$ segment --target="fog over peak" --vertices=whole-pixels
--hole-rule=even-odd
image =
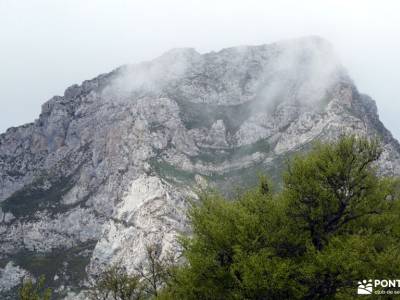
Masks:
[[[338,83],[344,78],[349,81],[347,72],[336,55],[331,44],[323,38],[314,36],[307,36],[268,44],[235,46],[201,54],[193,48],[174,48],[154,59],[136,64],[126,65],[118,69],[111,83],[103,90],[103,96],[111,101],[136,99],[142,94],[158,96],[167,93],[168,85],[172,85],[180,91],[178,96],[195,103],[207,103],[215,105],[240,104],[258,98],[257,102],[265,109],[285,101],[289,98],[307,106],[314,105],[321,101],[331,86]]]
[[[0,1],[0,36],[2,36],[0,82],[0,103],[2,107],[0,118],[0,131],[31,121],[38,115],[41,104],[54,95],[61,94],[66,87],[116,68],[117,66],[151,60],[172,48],[179,48],[171,52],[204,53],[212,51],[229,51],[228,47],[236,45],[255,45],[270,44],[276,41],[289,41],[302,36],[313,36],[299,39],[305,41],[319,41],[324,45],[332,45],[360,91],[368,94],[376,100],[382,120],[396,136],[400,136],[398,121],[400,107],[397,103],[397,83],[399,75],[400,53],[400,23],[397,15],[400,5],[397,1],[357,0],[344,2],[330,0],[322,2],[315,0],[296,1],[292,0],[274,1],[219,1],[173,0],[166,2],[154,0],[143,2],[120,0],[111,2],[103,0],[93,1],[65,0],[13,1]],[[192,47],[197,50],[181,50],[181,47]],[[233,48],[244,50],[245,46]]]

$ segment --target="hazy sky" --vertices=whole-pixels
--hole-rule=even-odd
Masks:
[[[400,103],[398,93],[400,82],[400,1],[382,0],[378,1],[360,0],[306,0],[280,1],[190,0],[107,0],[0,0],[0,133],[9,127],[33,121],[39,114],[41,104],[56,94],[61,94],[69,86],[113,69],[122,64],[151,59],[174,47],[195,47],[200,53],[232,46],[270,43],[278,40],[309,35],[319,35],[331,41],[343,63],[348,69],[360,91],[371,95],[377,102],[381,119],[396,137],[400,139]]]

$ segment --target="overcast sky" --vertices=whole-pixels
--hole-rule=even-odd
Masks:
[[[151,59],[174,47],[193,47],[201,53],[232,46],[270,43],[278,40],[309,35],[320,35],[331,42],[361,92],[371,95],[377,102],[381,119],[396,137],[400,139],[400,103],[398,95],[400,72],[400,1],[344,0],[287,1],[247,0],[243,1],[227,0],[157,0],[107,0],[0,0],[0,133],[10,127],[33,121],[39,114],[41,104],[56,94],[60,95],[69,86],[113,69],[120,65]]]

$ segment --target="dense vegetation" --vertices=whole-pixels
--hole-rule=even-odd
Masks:
[[[200,202],[193,206],[189,213],[194,235],[182,239],[183,252],[186,262],[176,272],[165,291],[173,299],[307,299],[354,298],[357,281],[364,278],[396,278],[400,272],[400,257],[399,184],[396,179],[378,177],[374,165],[381,153],[378,142],[350,137],[344,137],[335,143],[317,144],[311,152],[304,156],[297,156],[290,163],[284,177],[283,190],[277,194],[272,194],[266,180],[262,177],[258,188],[248,191],[230,202],[217,193],[205,193]]]
[[[118,296],[112,299],[263,299],[351,299],[355,297],[357,281],[367,278],[398,278],[400,271],[400,206],[399,197],[400,185],[398,179],[377,176],[376,164],[381,154],[380,143],[350,136],[342,138],[334,143],[316,144],[311,152],[296,157],[289,163],[283,179],[283,188],[278,192],[273,192],[267,180],[262,176],[257,187],[240,194],[231,199],[226,199],[217,192],[207,192],[200,195],[200,200],[193,203],[188,213],[193,232],[191,236],[181,238],[183,261],[178,265],[162,260],[152,247],[148,249],[148,258],[145,266],[132,276],[113,268],[111,277],[108,272],[92,287],[92,291],[99,291],[105,286],[106,293],[116,287],[131,287],[128,297]]]

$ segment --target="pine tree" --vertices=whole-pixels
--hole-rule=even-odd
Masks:
[[[317,143],[309,154],[295,157],[289,164],[283,180],[283,191],[273,194],[264,178],[259,186],[233,199],[227,200],[216,192],[202,194],[199,202],[190,209],[189,213],[194,235],[182,239],[185,261],[182,267],[177,269],[168,286],[161,295],[161,299],[352,299],[356,294],[356,282],[365,278],[397,278],[400,273],[400,222],[399,181],[394,178],[378,176],[376,168],[381,152],[378,142],[346,135],[336,142],[325,144]]]

